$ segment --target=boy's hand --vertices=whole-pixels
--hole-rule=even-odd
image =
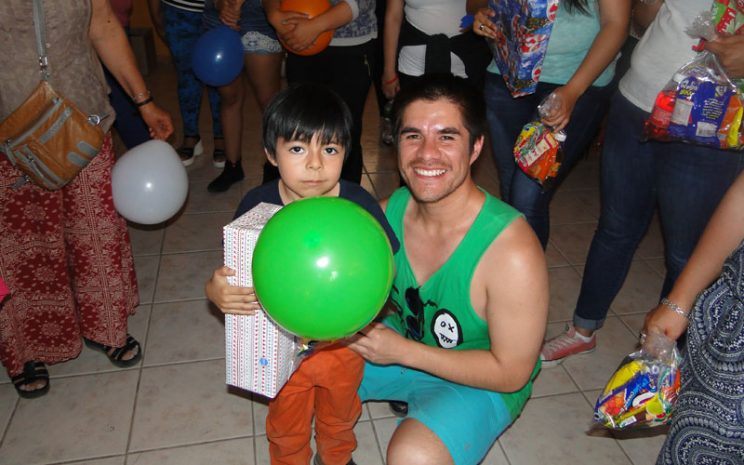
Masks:
[[[289,49],[296,51],[301,51],[313,45],[319,34],[325,31],[317,20],[304,17],[295,17],[286,21],[291,28],[286,33],[279,36]]]
[[[247,315],[253,315],[260,307],[252,287],[246,287],[230,286],[227,281],[227,276],[235,276],[235,271],[227,267],[223,266],[215,270],[211,278],[207,283],[205,289],[207,297],[224,313],[228,314]]]

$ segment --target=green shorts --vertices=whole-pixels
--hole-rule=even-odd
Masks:
[[[362,401],[375,400],[392,400],[408,402],[408,418],[415,418],[435,433],[448,449],[456,465],[474,465],[481,462],[497,438],[514,421],[502,398],[502,393],[465,386],[447,381],[420,371],[396,365],[383,366],[365,362],[363,379],[358,392]]]

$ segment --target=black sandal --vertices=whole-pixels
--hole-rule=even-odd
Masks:
[[[135,365],[141,358],[141,347],[138,341],[131,335],[127,334],[127,339],[125,344],[121,347],[114,348],[114,347],[104,345],[88,339],[84,339],[85,344],[90,348],[104,352],[111,362],[113,364],[118,367],[123,368],[129,367]],[[123,359],[122,356],[137,348],[137,353],[130,359]]]
[[[50,385],[48,372],[44,363],[36,361],[30,361],[25,363],[21,374],[12,377],[11,380],[19,396],[23,398],[30,399],[39,397],[45,395],[49,390]],[[32,390],[24,390],[20,387],[25,386],[43,379],[46,383],[43,387]]]

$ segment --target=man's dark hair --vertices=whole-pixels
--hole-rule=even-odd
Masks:
[[[296,140],[309,143],[316,134],[322,144],[337,143],[343,147],[347,156],[351,147],[351,130],[353,123],[351,114],[347,106],[337,94],[325,86],[311,83],[300,83],[291,85],[277,94],[271,101],[264,112],[263,119],[263,136],[264,146],[271,157],[275,157],[276,151],[276,143],[280,137],[287,141]]]
[[[396,145],[400,134],[403,113],[408,106],[414,102],[422,100],[430,102],[441,100],[445,100],[458,106],[465,126],[469,133],[469,143],[472,150],[477,139],[485,135],[487,130],[485,101],[482,93],[474,88],[463,79],[447,74],[433,74],[423,76],[414,80],[396,95],[393,110],[393,127]]]

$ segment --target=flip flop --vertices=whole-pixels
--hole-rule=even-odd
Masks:
[[[36,398],[44,395],[49,391],[50,385],[48,372],[44,363],[36,361],[30,361],[25,363],[21,374],[12,377],[11,380],[19,396],[26,399]],[[33,390],[24,390],[20,387],[30,384],[43,379],[46,383],[43,387]]]
[[[84,339],[85,344],[90,348],[104,352],[111,362],[117,367],[124,368],[135,365],[141,358],[142,353],[140,343],[132,336],[127,333],[127,339],[125,343],[122,347],[115,348],[110,346],[104,345],[88,339]],[[123,356],[136,348],[137,350],[135,356],[127,360],[123,359]]]

